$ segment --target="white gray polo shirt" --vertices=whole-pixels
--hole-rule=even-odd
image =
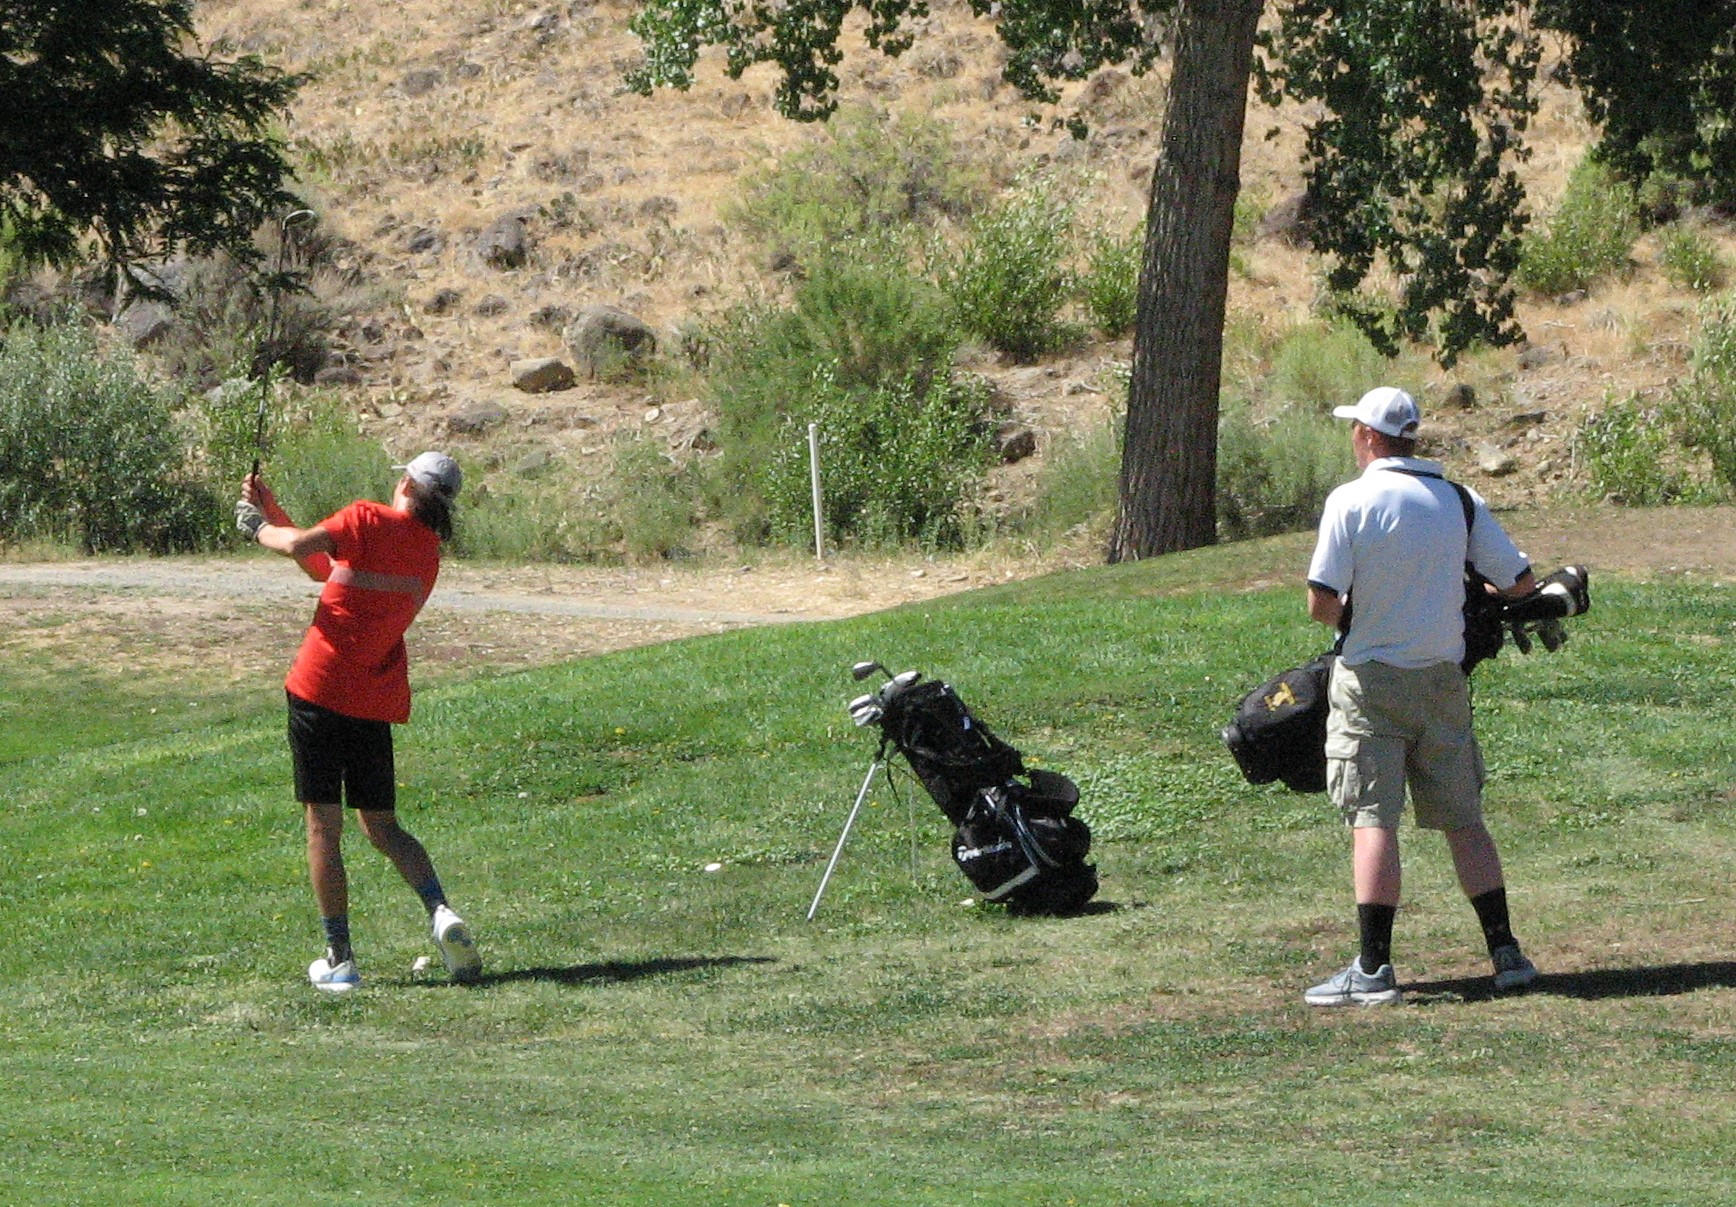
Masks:
[[[1308,584],[1339,594],[1352,593],[1352,625],[1340,655],[1348,666],[1373,661],[1407,669],[1463,660],[1463,564],[1468,560],[1499,588],[1511,587],[1530,565],[1473,490],[1474,520],[1468,545],[1462,504],[1438,463],[1416,458],[1382,458],[1371,463],[1358,478],[1337,487],[1326,501],[1308,574]]]

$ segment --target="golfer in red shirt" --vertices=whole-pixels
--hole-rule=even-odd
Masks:
[[[482,963],[465,922],[449,907],[425,847],[397,823],[391,725],[409,720],[410,696],[404,634],[432,590],[439,570],[441,542],[451,536],[451,509],[463,479],[457,463],[441,452],[424,452],[404,467],[390,506],[360,499],[309,529],[297,528],[256,475],[246,479],[236,510],[238,527],[267,548],[296,560],[309,576],[324,583],[315,616],[286,680],[295,790],[306,811],[308,865],[326,936],[327,954],[310,965],[308,978],[317,989],[344,993],[360,983],[349,934],[347,881],[341,848],[344,803],[355,810],[363,832],[420,896],[429,913],[434,941],[454,981],[477,979]]]

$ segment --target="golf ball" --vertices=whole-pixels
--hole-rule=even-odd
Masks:
[[[707,873],[713,873],[720,872],[724,865],[720,862],[712,862],[705,865],[703,870]]]

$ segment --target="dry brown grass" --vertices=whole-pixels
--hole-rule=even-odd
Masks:
[[[685,402],[690,386],[620,387],[587,383],[550,401],[513,392],[506,368],[516,358],[562,354],[560,324],[532,321],[539,309],[621,304],[665,332],[777,281],[723,219],[743,177],[821,134],[774,115],[768,69],[729,81],[714,56],[703,62],[692,91],[643,98],[620,91],[622,69],[639,55],[626,0],[540,5],[493,0],[364,5],[344,0],[211,0],[198,8],[202,33],[311,74],[288,126],[325,223],[355,245],[360,265],[404,301],[391,316],[392,355],[370,363],[357,408],[389,411],[378,433],[398,445],[438,436],[443,415],[462,402],[492,400],[527,418],[551,407],[582,415],[590,426],[570,431],[546,422],[534,433],[583,470],[611,431],[639,424],[652,402]],[[1025,120],[1032,110],[997,79],[1004,54],[990,27],[950,0],[922,23],[930,33],[896,62],[865,51],[856,30],[842,71],[842,103],[913,109],[941,120],[1003,180],[1034,163],[1065,173],[1088,221],[1123,230],[1139,222],[1163,111],[1163,80],[1110,71],[1066,88],[1058,113],[1086,112],[1094,131],[1085,145]],[[1467,448],[1499,436],[1510,413],[1547,410],[1538,439],[1513,442],[1527,469],[1510,478],[1477,483],[1497,501],[1521,503],[1551,496],[1565,479],[1535,468],[1539,445],[1561,444],[1577,416],[1612,390],[1660,390],[1680,374],[1695,299],[1661,282],[1652,249],[1642,243],[1634,274],[1571,306],[1527,299],[1520,314],[1532,339],[1562,351],[1554,364],[1518,373],[1511,351],[1428,374],[1431,391],[1468,380],[1484,402],[1475,414],[1438,417],[1451,470],[1475,476]],[[1312,256],[1265,241],[1245,250],[1231,289],[1231,313],[1268,331],[1282,331],[1310,317],[1319,268]],[[1128,355],[1125,342],[1092,346],[1017,382],[1011,392],[1021,418],[1050,433],[1098,421],[1101,397],[1077,389]],[[1546,84],[1525,171],[1540,215],[1553,205],[1592,133],[1573,96]],[[1299,117],[1254,106],[1249,113],[1243,170],[1245,196],[1270,205],[1298,188]],[[508,272],[482,266],[471,247],[481,228],[507,213],[530,214],[531,262]],[[426,227],[443,240],[435,250],[409,251],[410,235]],[[428,307],[445,290],[460,298],[439,314]],[[477,313],[488,296],[505,299],[499,313]],[[1728,256],[1736,257],[1728,231],[1714,233]],[[998,489],[1021,488],[1016,471]]]

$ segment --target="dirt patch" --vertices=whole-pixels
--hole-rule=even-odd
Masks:
[[[1091,557],[1074,551],[1038,557],[995,552],[944,559],[838,559],[824,565],[798,558],[744,565],[707,564],[645,568],[538,566],[496,567],[451,563],[408,640],[420,681],[476,671],[517,669],[684,637],[760,625],[836,619],[1090,563]],[[275,558],[132,559],[0,564],[0,656],[39,655],[76,665],[125,667],[136,673],[195,674],[237,681],[283,670],[295,650],[317,597],[317,586]],[[1609,508],[1526,510],[1502,514],[1503,521],[1541,571],[1580,561],[1600,571],[1643,579],[1666,576],[1736,577],[1736,507],[1628,510]]]

